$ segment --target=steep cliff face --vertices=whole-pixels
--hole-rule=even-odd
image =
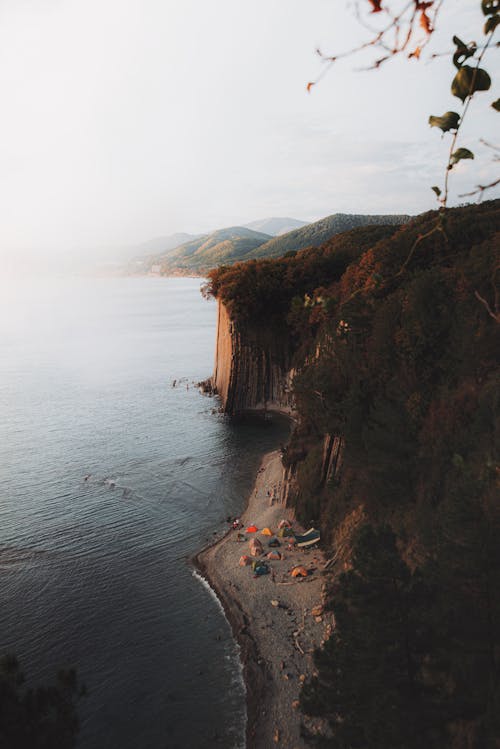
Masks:
[[[498,738],[500,608],[496,594],[500,586],[498,475],[497,441],[500,434],[498,372],[499,310],[496,286],[500,237],[500,200],[426,215],[383,237],[377,227],[340,236],[323,247],[277,259],[213,270],[208,291],[220,302],[214,383],[229,414],[260,408],[296,409],[297,418],[284,454],[279,499],[302,523],[320,528],[322,543],[327,550],[327,605],[335,611],[336,628],[314,660],[318,674],[303,686],[300,705],[305,714],[329,719],[325,742],[371,747],[374,735],[380,746],[444,749],[493,747]],[[292,360],[297,369],[293,377],[293,401],[290,389]]]
[[[279,331],[238,323],[231,320],[223,303],[218,300],[218,313],[214,372],[212,380],[213,387],[222,400],[224,411],[231,416],[236,416],[249,411],[260,411],[273,410],[291,415],[293,411],[293,401],[291,387],[293,372],[291,365],[291,343],[287,329]]]

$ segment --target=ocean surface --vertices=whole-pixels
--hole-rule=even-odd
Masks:
[[[15,652],[30,683],[48,682],[59,667],[75,666],[89,693],[79,704],[81,727],[79,749],[163,749],[243,746],[245,722],[244,691],[236,646],[218,601],[193,573],[188,557],[226,528],[226,516],[240,514],[262,454],[286,439],[287,423],[230,425],[215,411],[218,401],[201,396],[193,383],[210,375],[213,365],[215,334],[215,304],[200,297],[200,279],[111,278],[103,279],[27,279],[2,283],[0,287],[0,653]]]

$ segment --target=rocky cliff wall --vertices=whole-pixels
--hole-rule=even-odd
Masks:
[[[291,364],[291,343],[287,329],[277,330],[273,326],[254,328],[250,324],[233,322],[223,304],[218,302],[218,313],[214,373],[212,379],[213,390],[221,397],[224,411],[233,417],[250,411],[279,411],[289,415],[293,415],[293,402],[291,388],[291,382],[294,374]]]

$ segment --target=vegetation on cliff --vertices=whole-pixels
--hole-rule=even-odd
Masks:
[[[316,655],[317,675],[303,688],[302,707],[306,712],[326,717],[330,727],[323,745],[340,748],[495,747],[500,736],[499,711],[500,554],[498,540],[500,529],[498,441],[500,432],[498,248],[500,244],[500,200],[446,211],[438,232],[434,213],[422,215],[406,226],[357,230],[335,238],[317,250],[304,251],[275,261],[259,261],[211,272],[207,290],[224,302],[234,320],[286,325],[295,342],[295,396],[300,420],[286,452],[286,460],[297,480],[296,513],[306,522],[318,522],[332,549],[334,575],[327,595],[338,625],[328,643]],[[342,437],[342,453],[334,471],[325,470],[325,437]]]

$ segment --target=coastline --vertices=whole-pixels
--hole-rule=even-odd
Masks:
[[[244,542],[237,542],[237,532],[229,530],[223,537],[194,556],[193,563],[198,572],[209,584],[219,598],[239,646],[245,684],[247,712],[246,749],[262,749],[279,746],[303,749],[306,745],[300,735],[302,717],[297,705],[302,680],[313,672],[313,651],[328,635],[333,622],[329,613],[313,616],[310,609],[322,604],[324,577],[320,574],[325,561],[320,550],[302,550],[285,551],[285,543],[281,548],[284,559],[270,562],[272,573],[255,579],[250,568],[238,566],[240,555],[249,553],[247,537]],[[260,530],[266,526],[275,531],[282,517],[293,521],[293,511],[281,502],[285,492],[284,472],[279,451],[275,450],[263,456],[252,491],[241,519],[245,527],[254,522]],[[307,578],[292,578],[289,571],[297,564],[303,564],[310,572]],[[267,552],[267,539],[257,532]],[[308,728],[314,731],[314,726],[308,722]]]

